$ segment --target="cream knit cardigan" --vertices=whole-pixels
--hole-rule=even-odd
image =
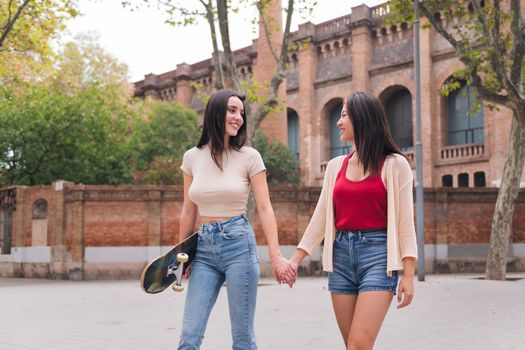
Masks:
[[[403,270],[402,258],[411,257],[417,260],[417,241],[415,231],[413,213],[413,176],[411,168],[406,158],[398,154],[391,154],[385,160],[381,174],[382,180],[386,184],[387,198],[387,275],[391,277],[392,271]],[[332,254],[335,230],[333,203],[333,190],[337,174],[341,168],[345,156],[340,156],[331,160],[327,165],[320,197],[311,219],[298,246],[310,255],[315,247],[324,239],[324,244],[322,261],[324,270],[329,272],[333,271]]]

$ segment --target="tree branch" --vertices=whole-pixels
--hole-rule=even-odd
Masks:
[[[287,14],[283,36],[280,55],[277,66],[277,70],[271,81],[268,97],[258,109],[254,119],[255,128],[257,129],[264,118],[267,116],[271,109],[275,108],[278,104],[278,90],[285,77],[286,71],[286,64],[288,53],[288,49],[290,38],[290,30],[294,7],[294,0],[288,0]]]
[[[512,67],[510,73],[510,79],[513,84],[518,85],[522,85],[522,66],[525,54],[525,27],[521,15],[521,9],[520,0],[510,0],[511,11],[513,12],[513,18],[511,24],[511,30],[513,37],[513,46],[511,52]]]
[[[276,53],[272,43],[270,33],[270,29],[266,20],[266,18],[264,14],[265,5],[260,2],[262,1],[257,1],[257,6],[261,22],[262,22],[264,30],[264,34],[267,40],[271,54],[275,61],[278,62],[279,60]]]
[[[203,0],[199,0],[206,10],[206,16],[210,29],[211,36],[213,48],[212,60],[216,75],[214,84],[216,89],[222,89],[224,88],[222,68],[218,46],[215,25],[215,17],[214,17],[212,0],[208,0],[207,4]]]
[[[231,47],[230,42],[228,23],[228,13],[227,0],[217,0],[217,11],[219,26],[226,62],[226,67],[234,89],[240,93],[245,94],[245,91],[242,85],[236,68],[236,64]]]
[[[493,2],[495,14],[493,29],[490,31],[484,17],[483,10],[477,1],[475,0],[471,2],[475,10],[476,15],[481,26],[486,42],[486,47],[493,48],[490,54],[490,59],[491,65],[505,89],[509,90],[511,86],[505,71],[505,67],[504,62],[502,65],[504,54],[504,50],[502,46],[500,35],[499,0],[494,0]]]
[[[440,21],[436,20],[431,12],[425,7],[424,3],[420,3],[420,9],[423,14],[431,23],[435,30],[451,44],[459,55],[459,59],[468,67],[470,76],[472,81],[471,85],[475,86],[478,93],[481,98],[490,102],[503,105],[509,102],[509,98],[490,91],[485,87],[482,80],[477,71],[477,65],[469,58],[468,49],[463,44],[459,42],[449,33],[444,29]]]
[[[16,13],[15,15],[11,20],[10,15],[8,21],[5,26],[1,36],[0,37],[0,47],[2,47],[5,40],[7,36],[12,29],[15,22],[17,21],[21,14],[23,10],[28,4],[31,0],[25,0],[18,8]],[[12,6],[9,6],[9,12],[11,7]]]

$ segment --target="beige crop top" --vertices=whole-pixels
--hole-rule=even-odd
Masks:
[[[192,183],[189,189],[189,198],[198,206],[199,214],[203,216],[216,217],[233,217],[245,213],[250,186],[250,178],[266,169],[261,156],[258,151],[251,147],[243,147],[238,151],[229,151],[224,154],[222,162],[223,171],[216,165],[211,156],[210,148],[206,145],[199,149],[195,147],[185,152],[181,167],[182,171],[193,177]]]

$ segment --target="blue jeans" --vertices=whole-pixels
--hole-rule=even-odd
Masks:
[[[229,309],[233,343],[233,349],[244,350],[257,349],[254,333],[254,317],[255,313],[257,288],[260,270],[256,250],[255,237],[251,226],[246,216],[242,214],[227,221],[214,223],[202,224],[200,227],[196,257],[192,264],[184,311],[182,332],[178,350],[199,349],[202,341],[210,313],[217,299],[221,286],[226,282]]]
[[[339,294],[357,294],[361,292],[372,291],[387,291],[392,292],[395,296],[398,279],[398,272],[393,270],[392,277],[387,276],[386,272],[387,266],[387,237],[386,230],[364,230],[362,231],[338,231],[333,246],[333,272],[328,273],[328,288],[332,293]]]

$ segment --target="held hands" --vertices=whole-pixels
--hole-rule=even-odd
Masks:
[[[275,279],[279,284],[286,283],[291,288],[295,282],[297,277],[296,270],[292,266],[288,260],[280,255],[271,259],[272,271]]]

